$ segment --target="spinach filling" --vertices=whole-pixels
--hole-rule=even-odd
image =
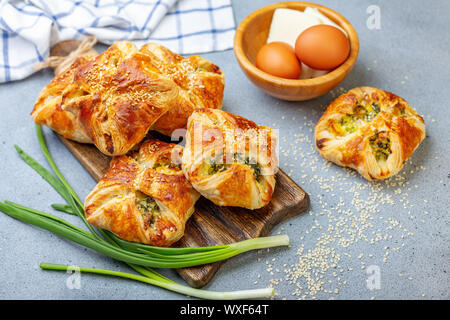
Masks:
[[[380,106],[375,102],[373,102],[373,103],[366,107],[359,104],[355,106],[353,111],[354,116],[360,119],[370,122],[377,116],[380,111]]]
[[[380,111],[380,106],[374,102],[370,105],[365,107],[360,104],[356,105],[353,109],[353,114],[348,114],[341,118],[334,126],[334,128],[338,134],[345,136],[354,132],[357,130],[362,121],[366,121],[371,122],[377,116]]]
[[[153,169],[161,168],[173,169],[171,170],[177,169],[181,170],[181,163],[175,163],[171,162],[169,163],[155,163],[153,167]]]
[[[406,115],[406,111],[405,107],[398,104],[395,106],[394,107],[394,115],[402,117],[405,117]]]
[[[245,156],[242,154],[235,153],[234,157],[236,162],[244,164],[250,167],[253,171],[254,178],[258,181],[261,176],[261,166],[253,159],[251,159],[247,156]]]
[[[233,163],[231,164],[222,163],[218,163],[217,158],[211,159],[207,165],[208,166],[207,175],[211,175],[222,172],[228,169],[232,164],[237,163],[243,164],[249,166],[253,171],[253,175],[258,182],[262,174],[262,170],[260,165],[253,159],[240,153],[235,153],[233,156]]]
[[[387,133],[385,132],[378,132],[372,136],[369,141],[370,141],[370,145],[372,149],[372,151],[377,161],[386,161],[389,156],[392,152],[390,146],[391,146],[391,142],[389,138],[387,137]]]
[[[146,225],[151,226],[155,223],[156,219],[160,214],[160,209],[156,202],[154,198],[148,196],[141,192],[138,192],[136,200],[136,205],[143,217]]]
[[[216,159],[211,159],[209,163],[208,174],[209,175],[213,175],[224,171],[228,168],[227,167],[226,165],[222,163],[218,163]]]
[[[339,132],[344,134],[344,135],[352,133],[356,131],[358,127],[358,118],[352,115],[346,115],[339,121],[338,126],[337,128]]]

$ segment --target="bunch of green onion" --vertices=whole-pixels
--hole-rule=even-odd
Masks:
[[[247,251],[278,246],[289,245],[289,240],[286,235],[256,238],[231,244],[207,247],[177,248],[165,248],[151,246],[125,241],[108,231],[96,228],[89,224],[85,218],[83,204],[62,174],[56,165],[48,150],[41,126],[37,125],[36,130],[40,147],[54,174],[41,165],[17,146],[15,147],[21,158],[47,181],[62,197],[67,204],[54,204],[50,205],[56,210],[78,216],[84,223],[89,231],[80,228],[56,216],[8,201],[0,202],[0,211],[23,222],[40,227],[62,237],[126,263],[141,275],[127,273],[108,270],[79,267],[80,272],[93,273],[121,277],[139,281],[198,298],[215,299],[240,299],[269,297],[273,295],[273,288],[227,292],[216,292],[191,288],[177,283],[158,273],[150,268],[178,268],[194,266],[210,263],[226,259]],[[41,269],[67,271],[70,266],[46,263],[42,263]]]

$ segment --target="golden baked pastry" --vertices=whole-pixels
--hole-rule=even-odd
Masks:
[[[63,94],[67,87],[72,83],[75,71],[79,67],[87,63],[92,57],[78,57],[68,69],[58,75],[42,90],[31,115],[36,123],[46,125],[66,138],[83,143],[92,143],[92,140],[84,129],[76,114],[62,109],[63,103],[62,105]]]
[[[185,128],[189,117],[195,109],[202,108],[221,108],[224,88],[224,75],[218,66],[203,58],[197,55],[191,56],[185,58],[156,43],[150,43],[143,46],[140,51],[150,56],[152,65],[160,74],[168,79],[173,80],[180,87],[179,97],[174,106],[170,109],[160,118],[157,121],[151,129],[169,136],[175,129]]]
[[[351,90],[335,99],[329,106],[315,127],[315,144],[320,154],[325,158],[339,165],[355,169],[368,180],[378,180],[387,178],[399,172],[404,164],[425,137],[425,126],[423,118],[403,99],[389,92],[369,87],[359,87]]]
[[[184,58],[157,44],[146,44],[139,51],[133,43],[122,41],[111,46],[103,53],[91,58],[83,58],[76,62],[67,70],[53,79],[49,85],[42,90],[31,115],[36,123],[46,125],[67,138],[86,143],[92,142],[106,155],[123,155],[144,138],[150,128],[169,135],[175,129],[185,127],[189,116],[195,108],[205,106],[216,108],[221,108],[224,85],[224,75],[217,66],[198,56]]]
[[[277,142],[276,132],[272,129],[264,126],[257,126],[254,122],[218,109],[198,109],[189,117],[185,149],[182,159],[182,167],[187,178],[198,192],[216,204],[222,206],[236,206],[251,209],[261,208],[270,202],[275,186],[275,179],[274,174],[277,167],[277,158],[275,150]]]
[[[104,175],[85,201],[85,216],[89,222],[97,227],[109,230],[125,240],[157,246],[169,246],[181,238],[184,234],[185,224],[194,211],[194,205],[200,196],[186,179],[181,169],[181,156],[184,149],[180,146],[152,139],[144,142],[140,147],[139,151],[113,158],[110,168]]]

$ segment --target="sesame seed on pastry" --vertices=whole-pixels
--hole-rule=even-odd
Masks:
[[[157,246],[169,246],[178,240],[183,236],[186,222],[194,211],[194,205],[200,196],[186,179],[181,169],[181,155],[184,150],[181,146],[152,139],[143,142],[138,151],[125,155],[114,157],[108,170],[85,200],[85,216],[89,223],[112,232],[122,239]]]
[[[425,137],[425,126],[423,118],[403,99],[389,92],[369,87],[357,87],[343,94],[332,102],[320,119],[315,128],[315,144],[318,151],[324,158],[342,166],[353,168],[368,180],[376,180],[385,179],[398,173],[402,168],[405,161],[409,158]]]
[[[60,75],[57,76],[42,90],[31,114],[36,123],[46,125],[66,138],[85,143],[94,143],[102,153],[113,156],[125,154],[143,139],[151,128],[169,136],[175,129],[186,127],[187,120],[194,109],[202,107],[221,108],[224,85],[224,75],[217,66],[198,56],[185,58],[172,52],[160,45],[152,43],[145,45],[139,50],[129,41],[120,41],[109,47],[105,52],[93,57],[79,59]]]
[[[261,208],[269,203],[272,197],[275,186],[275,178],[274,173],[277,167],[277,158],[275,150],[277,142],[276,132],[272,129],[264,126],[258,126],[253,122],[236,115],[218,109],[198,109],[189,117],[185,151],[182,158],[182,165],[184,173],[195,189],[205,197],[220,206],[236,206],[251,209]]]

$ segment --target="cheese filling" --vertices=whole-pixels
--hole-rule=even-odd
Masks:
[[[151,226],[155,223],[157,217],[160,216],[160,209],[154,198],[151,197],[141,192],[137,192],[136,202],[136,206],[138,210],[139,210],[143,217],[145,225],[150,227]]]
[[[181,169],[181,164],[175,164],[171,162],[169,163],[157,163],[153,165],[153,169],[160,173],[169,174],[173,174],[179,172]]]
[[[262,174],[262,170],[260,165],[253,159],[241,153],[236,153],[233,155],[233,159],[231,163],[219,163],[216,158],[212,158],[208,161],[203,162],[201,166],[199,171],[202,176],[208,176],[216,174],[225,171],[230,168],[234,164],[241,164],[249,166],[252,169],[254,178],[258,182],[260,182]]]
[[[365,122],[369,122],[373,121],[375,117],[379,114],[380,110],[380,106],[375,102],[370,104],[364,103],[364,105],[361,103],[356,105],[353,109],[353,113],[345,115],[338,121],[333,123],[332,127],[337,135],[341,136],[345,136],[354,132],[359,128],[359,126]]]
[[[366,121],[371,122],[377,116],[380,111],[380,106],[375,102],[372,103],[368,105],[366,103],[364,107],[361,103],[355,106],[353,111],[354,115],[355,116]]]
[[[375,133],[370,139],[370,145],[372,149],[372,151],[377,161],[386,161],[389,156],[392,152],[391,148],[391,142],[389,138],[387,136],[387,132],[383,131],[382,131]]]

